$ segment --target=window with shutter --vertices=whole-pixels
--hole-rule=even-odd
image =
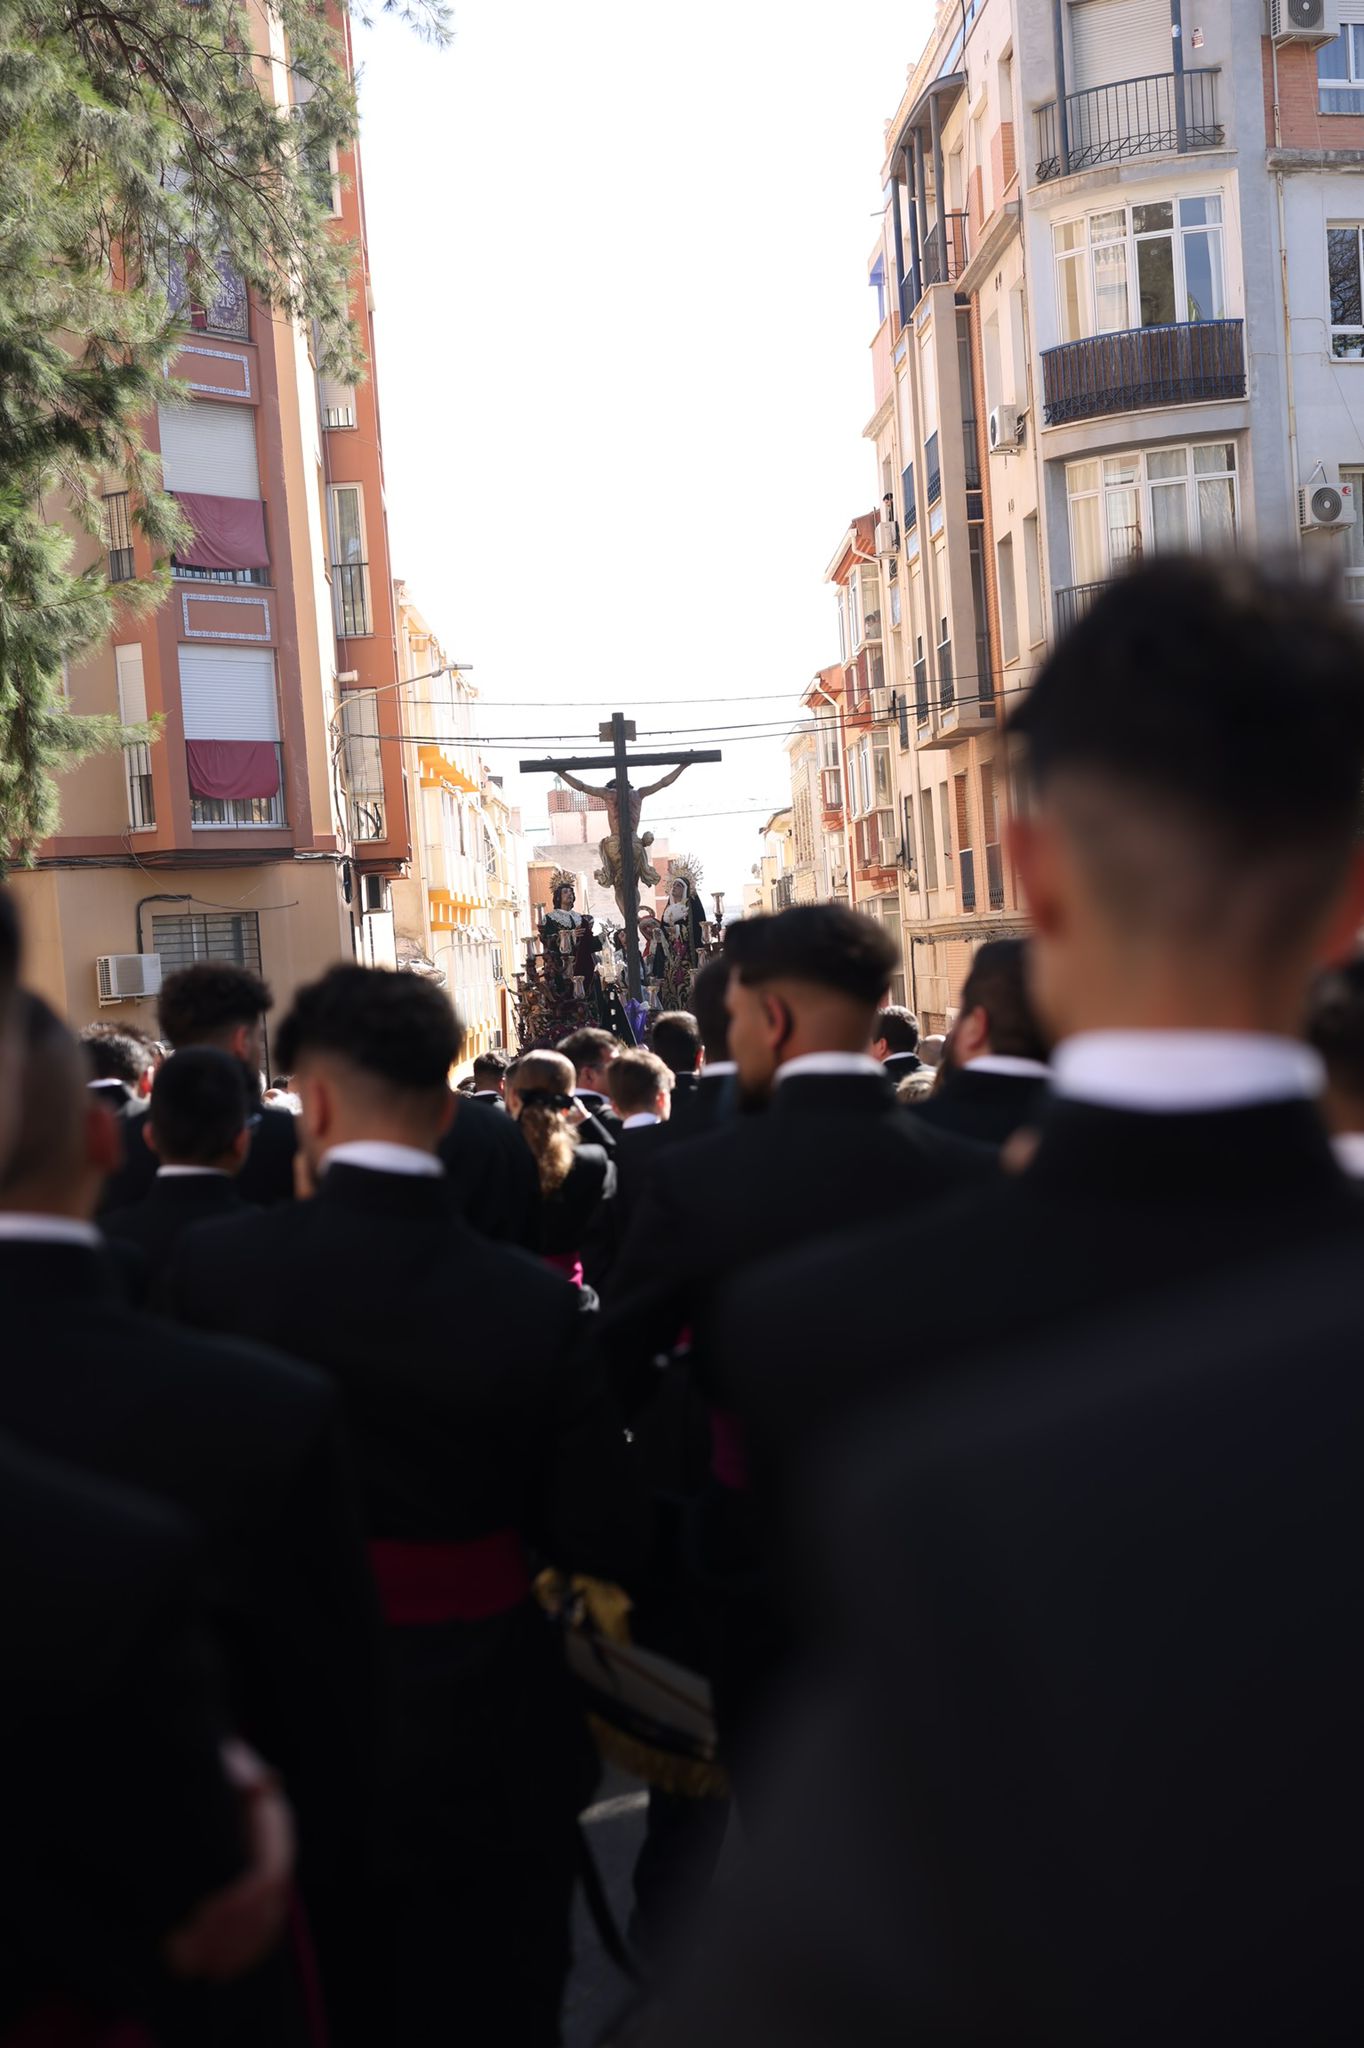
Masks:
[[[1073,79],[1072,91],[1079,92],[1140,77],[1168,73],[1173,67],[1170,0],[1072,0],[1070,15]]]
[[[260,499],[254,416],[251,408],[197,400],[185,408],[158,407],[164,483],[167,490],[236,498]]]
[[[265,649],[182,645],[179,649],[179,667],[185,735],[187,739],[262,741],[279,739],[278,709],[273,652]]]
[[[147,831],[155,828],[155,804],[149,745],[145,740],[124,744],[123,759],[130,831]],[[120,721],[127,728],[145,724],[147,716],[142,646],[137,642],[115,645],[116,680]]]

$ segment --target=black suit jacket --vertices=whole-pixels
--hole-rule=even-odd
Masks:
[[[1000,1147],[1020,1128],[1036,1124],[1045,1112],[1050,1097],[1046,1078],[981,1072],[969,1066],[951,1071],[935,1094],[908,1105],[912,1114],[947,1132]]]
[[[771,1786],[746,1907],[731,1901],[699,2009],[664,2040],[716,2048],[769,2040],[797,2048],[899,2048],[903,2042],[1045,2043],[1067,2048],[1350,2042],[1358,2033],[1360,1722],[1364,1712],[1364,1651],[1348,1625],[1359,1557],[1358,1448],[1364,1434],[1358,1244],[1349,1242],[1255,1269],[1000,1357],[957,1383],[888,1404],[822,1490],[818,1548],[837,1625],[833,1682],[802,1718]]]
[[[239,1199],[266,1208],[294,1200],[294,1161],[298,1150],[297,1123],[291,1112],[271,1105],[261,1105],[253,1112],[250,1147],[246,1161],[234,1182]],[[101,1216],[128,1208],[142,1200],[156,1182],[158,1159],[145,1140],[146,1108],[131,1109],[123,1119],[124,1159],[105,1186],[101,1203]]]
[[[895,1053],[887,1056],[883,1064],[886,1074],[897,1085],[908,1076],[925,1070],[925,1063],[917,1053]]]
[[[317,1365],[333,1380],[345,1405],[369,1537],[426,1543],[470,1539],[512,1527],[552,1561],[612,1579],[631,1575],[642,1560],[646,1528],[624,1438],[583,1335],[578,1292],[532,1257],[478,1237],[454,1214],[444,1181],[337,1164],[324,1171],[316,1197],[278,1214],[204,1226],[183,1238],[171,1277],[172,1299],[191,1318],[210,1314]],[[533,1604],[482,1622],[387,1632],[401,1730],[390,1810],[396,1856],[406,1876],[448,1866],[453,1846],[520,1841],[527,1855],[592,1783],[579,1717],[568,1702],[562,1656]]]
[[[1144,1114],[1054,1099],[1043,1121],[1038,1149],[1026,1172],[1003,1176],[969,1199],[921,1220],[909,1244],[895,1223],[878,1223],[795,1257],[778,1258],[739,1278],[726,1301],[720,1343],[721,1369],[770,1442],[793,1448],[869,1396],[974,1351],[1059,1327],[1069,1318],[1139,1301],[1151,1289],[1255,1267],[1268,1251],[1311,1242],[1327,1229],[1360,1229],[1360,1210],[1337,1166],[1314,1106],[1300,1101],[1177,1115]],[[913,1290],[913,1345],[906,1328],[906,1256],[923,1283]]]
[[[539,1249],[541,1200],[537,1169],[517,1126],[502,1106],[459,1096],[451,1125],[437,1148],[446,1172],[450,1197],[458,1213],[480,1235],[531,1250]]]
[[[115,1297],[108,1256],[81,1246],[9,1239],[0,1243],[0,1296],[6,1307],[6,1345],[0,1376],[0,1428],[28,1448],[175,1504],[205,1531],[206,1598],[228,1654],[229,1703],[243,1733],[283,1774],[299,1817],[302,1877],[325,1945],[338,1907],[332,1891],[362,1881],[372,1845],[373,1780],[379,1736],[376,1620],[333,1391],[318,1374],[246,1344],[199,1337],[127,1308]],[[227,1321],[227,1297],[249,1293],[261,1277],[248,1266],[221,1274],[218,1297],[200,1302],[201,1320],[210,1327]],[[269,1233],[280,1219],[249,1212]]]
[[[220,1174],[156,1177],[144,1198],[130,1207],[106,1212],[100,1222],[105,1237],[136,1248],[144,1258],[153,1292],[183,1232],[198,1223],[250,1212],[251,1205],[238,1195],[233,1178]]]
[[[705,1134],[741,1111],[737,1074],[715,1073],[702,1068],[695,1088],[674,1099],[668,1130],[670,1143]]]
[[[621,1131],[623,1121],[607,1097],[594,1091],[575,1091],[575,1097],[585,1114],[586,1121],[578,1128],[584,1141],[602,1145],[609,1151],[613,1150]]]

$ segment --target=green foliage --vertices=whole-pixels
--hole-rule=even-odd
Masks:
[[[318,367],[344,380],[360,367],[348,300],[349,245],[330,227],[323,166],[354,135],[355,107],[337,12],[316,0],[274,0],[271,55],[253,54],[247,9],[222,0],[0,0],[0,862],[26,859],[57,820],[53,773],[123,736],[116,720],[72,717],[60,697],[60,668],[111,631],[116,607],[142,609],[165,593],[166,573],[109,590],[102,569],[73,573],[71,541],[55,519],[68,508],[90,534],[100,534],[105,490],[130,487],[138,526],[162,560],[184,533],[183,523],[142,443],[141,422],[168,393],[164,369],[176,346],[170,280],[223,256],[281,319],[311,322]],[[450,33],[447,0],[386,0],[386,7],[438,41]]]

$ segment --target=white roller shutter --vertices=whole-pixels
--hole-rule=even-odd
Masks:
[[[1073,76],[1070,90],[1079,92],[1137,77],[1170,72],[1173,65],[1170,0],[1073,0],[1070,10]]]
[[[164,479],[166,489],[239,498],[260,498],[253,410],[249,407],[197,401],[184,408],[158,408]]]
[[[140,642],[115,645],[116,674],[120,721],[125,725],[142,725],[147,718],[142,648]]]
[[[181,645],[178,652],[185,739],[278,741],[279,729],[274,657],[269,649]]]

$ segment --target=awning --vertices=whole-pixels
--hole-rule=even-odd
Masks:
[[[176,550],[176,560],[186,566],[227,570],[269,566],[262,502],[258,499],[217,496],[203,493],[177,492],[173,494],[195,531],[192,540]]]

